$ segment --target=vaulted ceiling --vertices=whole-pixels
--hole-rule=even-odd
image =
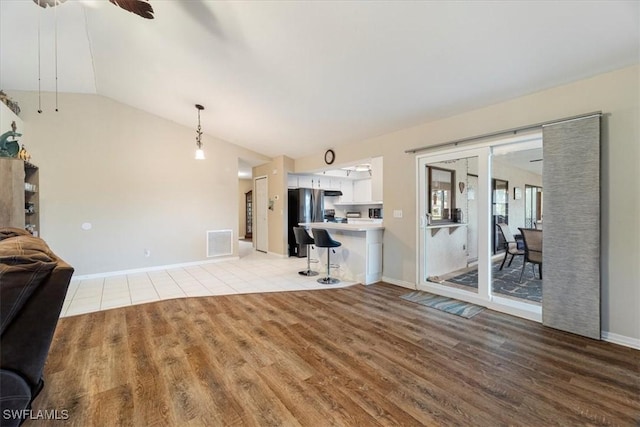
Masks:
[[[96,93],[191,127],[197,125],[196,102],[206,106],[201,119],[206,133],[270,156],[285,154],[293,158],[516,97],[640,62],[640,1],[434,1],[412,2],[380,1],[250,1],[244,2],[151,0],[156,19],[147,20],[118,8],[105,0],[69,1],[55,8],[42,9],[29,0],[1,0],[0,5],[0,88],[7,90],[38,90],[38,60],[40,63],[42,91],[55,90],[55,27],[57,22],[58,90],[62,92]],[[38,28],[42,39],[38,56]]]

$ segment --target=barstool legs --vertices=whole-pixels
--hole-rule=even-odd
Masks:
[[[299,271],[299,274],[305,276],[315,276],[319,274],[320,273],[311,270],[310,267],[310,254],[309,245],[306,245],[307,251],[307,269],[302,271]]]
[[[327,247],[327,273],[326,277],[318,279],[317,282],[323,284],[335,284],[340,283],[340,280],[333,278],[330,277],[330,252],[331,248]]]

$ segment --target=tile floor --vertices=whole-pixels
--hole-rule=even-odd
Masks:
[[[354,282],[343,281],[336,285],[323,285],[316,282],[319,276],[309,277],[299,275],[298,271],[306,269],[306,258],[283,258],[254,251],[250,242],[240,241],[240,259],[167,270],[163,270],[86,280],[72,280],[62,310],[61,317],[72,316],[92,312],[174,298],[247,293],[306,290],[352,286]],[[312,264],[313,271],[318,269]]]

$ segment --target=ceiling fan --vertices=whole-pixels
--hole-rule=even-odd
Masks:
[[[154,12],[152,7],[148,0],[109,0],[109,2],[126,10],[147,19],[152,19],[154,18],[153,14]],[[53,7],[63,3],[67,0],[32,0],[41,7]]]

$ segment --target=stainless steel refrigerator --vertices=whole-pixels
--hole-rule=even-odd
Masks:
[[[306,245],[297,245],[293,231],[293,227],[298,226],[299,223],[320,222],[324,222],[324,195],[323,190],[318,189],[301,188],[297,189],[289,189],[288,194],[288,232],[289,256],[307,257]]]

